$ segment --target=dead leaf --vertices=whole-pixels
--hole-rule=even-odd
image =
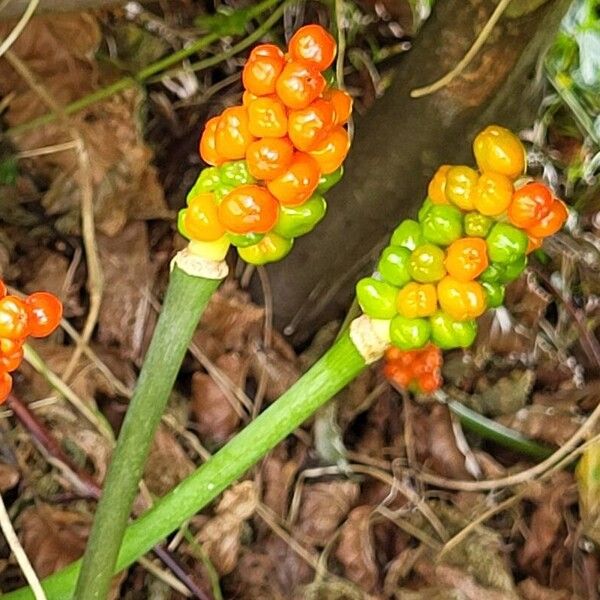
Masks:
[[[88,516],[76,512],[58,509],[46,504],[40,504],[39,506],[28,508],[20,516],[18,522],[21,543],[39,577],[46,577],[79,558],[83,553],[90,526],[90,520]]]
[[[372,506],[363,505],[352,510],[340,530],[339,542],[335,554],[336,558],[341,562],[345,570],[345,577],[360,586],[363,590],[370,592],[376,588],[379,580],[379,570],[376,562],[371,525]]]
[[[243,410],[236,398],[227,395],[216,381],[209,375],[203,372],[197,371],[192,378],[192,400],[191,409],[194,415],[200,435],[204,441],[219,445],[223,443],[237,431],[241,422],[240,412]],[[237,351],[221,355],[215,362],[215,366],[240,389],[244,391],[248,367],[248,360]],[[237,411],[234,407],[232,403],[236,403]]]
[[[577,501],[577,494],[572,475],[564,472],[557,472],[549,483],[536,485],[527,497],[537,503],[528,525],[529,532],[524,541],[523,547],[518,554],[518,559],[520,566],[542,580],[548,576],[553,553],[559,551],[560,540],[564,537],[560,534],[560,529],[565,527],[563,512],[566,508]]]
[[[152,153],[144,141],[138,116],[143,95],[138,89],[129,89],[69,117],[82,138],[89,156],[90,172],[94,190],[94,209],[98,228],[107,235],[116,235],[129,219],[170,218],[154,167],[150,165]],[[101,74],[92,58],[100,42],[101,32],[96,18],[85,12],[33,18],[10,50],[28,65],[37,79],[60,105],[64,105],[94,91],[103,84]],[[43,201],[48,214],[60,216],[55,226],[64,233],[75,234],[79,232],[80,178],[87,174],[79,172],[78,158],[73,150],[52,153],[31,159],[35,170],[50,181],[50,188]],[[47,112],[48,108],[7,62],[0,64],[0,94],[12,94],[5,119],[12,126],[19,125]],[[55,122],[19,135],[18,144],[22,151],[71,141],[71,135],[62,124]],[[0,29],[0,34],[5,36],[13,25],[6,22]]]
[[[264,318],[264,309],[252,303],[248,294],[238,289],[236,282],[226,281],[213,296],[205,311],[199,328],[194,337],[194,341],[214,360],[222,354],[228,351],[235,351],[242,352],[247,348],[248,340],[263,336],[261,331]]]
[[[286,599],[290,598],[295,590],[301,585],[306,584],[314,578],[314,571],[304,559],[298,555],[286,540],[274,534],[270,534],[267,538],[261,541],[261,546],[265,548],[274,566],[272,575]],[[314,555],[315,560],[318,558]]]
[[[560,412],[552,407],[546,407],[538,405],[533,405],[522,409],[515,414],[498,417],[497,421],[504,425],[520,432],[527,437],[559,446],[568,440],[582,424],[569,412]]]
[[[146,463],[144,473],[144,480],[151,493],[157,496],[163,496],[194,470],[194,465],[173,435],[164,426],[160,426],[156,433],[151,450]]]
[[[277,399],[297,381],[301,373],[294,355],[292,360],[274,348],[262,348],[263,345],[255,342],[249,349],[250,353],[250,371],[255,380],[259,381],[266,376],[265,399],[270,402]]]
[[[349,481],[336,480],[305,485],[302,491],[302,496],[297,528],[298,532],[315,546],[323,546],[335,532],[341,522],[347,515],[358,498],[359,488],[357,483]]]
[[[469,396],[467,406],[485,415],[492,416],[514,413],[526,404],[535,381],[535,373],[531,370],[514,369],[506,376],[492,382],[487,377],[481,377],[478,382],[476,393]]]
[[[274,514],[282,518],[286,515],[290,498],[292,486],[305,457],[306,451],[304,446],[298,447],[292,452],[288,450],[284,444],[280,444],[262,461],[261,472],[263,479],[263,503],[272,510]]]
[[[412,425],[416,452],[419,459],[428,468],[446,477],[453,479],[468,479],[472,478],[465,466],[465,457],[458,447],[456,441],[449,412],[445,406],[435,404],[429,412],[417,406],[412,412]]]
[[[224,597],[245,600],[287,600],[287,596],[283,595],[278,585],[277,577],[273,577],[275,567],[269,555],[262,552],[251,551],[247,548],[242,548],[236,571],[236,579],[223,581],[225,587],[223,591],[228,594]]]
[[[535,579],[530,577],[518,584],[518,589],[524,600],[572,600],[573,597],[571,593],[565,590],[550,589],[539,584]]]
[[[203,547],[217,571],[222,575],[228,574],[236,567],[241,547],[241,536],[246,521],[253,515],[259,498],[253,481],[245,481],[225,491],[215,510],[215,516],[206,523],[197,534],[196,539]]]
[[[98,322],[98,340],[109,347],[116,346],[123,358],[138,362],[142,357],[148,332],[155,318],[150,306],[149,296],[153,283],[156,269],[150,262],[150,253],[146,223],[142,222],[131,222],[113,237],[98,235],[97,240],[99,255],[103,273],[104,283],[102,302]]]
[[[302,587],[296,590],[291,600],[367,600],[368,597],[361,588],[357,587],[349,582],[341,580],[333,581],[318,581]]]
[[[15,466],[4,462],[0,462],[0,493],[3,493],[13,488],[19,481],[20,477],[20,473],[19,469]]]

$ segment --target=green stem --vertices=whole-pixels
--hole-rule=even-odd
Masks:
[[[166,57],[147,66],[134,75],[125,77],[109,85],[71,103],[64,107],[64,114],[69,115],[76,113],[91,105],[106,99],[125,90],[142,84],[151,77],[177,64],[187,58],[201,51],[221,38],[219,34],[214,33],[204,36],[188,46]],[[17,135],[55,121],[59,117],[54,113],[47,113],[24,123],[8,129],[6,133],[12,135]],[[277,4],[281,0],[264,0],[247,12],[247,21],[253,19]]]
[[[365,367],[365,363],[346,332],[303,377],[278,400],[262,413],[207,462],[160,500],[146,513],[127,528],[115,568],[108,572],[108,576],[127,567],[205,506],[240,477],[270,450],[305,421],[321,406],[357,376]],[[75,583],[81,564],[79,560],[44,580],[42,584],[49,600],[71,600]],[[4,595],[5,600],[31,600],[33,596],[27,587]],[[75,596],[78,600],[95,598],[86,589],[84,594]]]
[[[471,431],[479,435],[483,438],[494,442],[509,449],[529,456],[541,460],[549,457],[554,451],[552,448],[539,444],[516,431],[487,418],[467,407],[461,403],[454,400],[447,400],[446,403],[450,411],[456,415],[464,426]]]
[[[186,351],[201,315],[221,281],[190,276],[176,266],[172,273],[161,313],[124,421],[103,488],[85,553],[75,595],[79,600],[105,600],[109,590],[119,549],[142,474],[145,461],[157,427],[162,415]]]

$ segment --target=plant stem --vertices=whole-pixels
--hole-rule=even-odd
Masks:
[[[66,105],[63,110],[65,115],[74,114],[91,105],[106,99],[118,93],[143,83],[151,77],[175,65],[185,59],[199,52],[220,39],[220,34],[212,33],[203,37],[186,47],[166,57],[147,66],[134,75],[125,77],[109,85]],[[47,113],[24,123],[8,129],[6,133],[12,135],[17,135],[55,121],[58,116],[53,113]],[[278,4],[279,0],[264,0],[247,12],[247,22]]]
[[[455,400],[448,399],[446,402],[450,411],[458,417],[463,425],[469,430],[479,435],[483,438],[494,442],[509,449],[537,459],[546,459],[556,451],[547,446],[541,445],[518,432],[483,416]]]
[[[320,407],[357,376],[365,367],[364,361],[346,332],[300,380],[277,401],[262,413],[207,462],[156,503],[154,507],[127,528],[115,568],[107,571],[109,579],[113,573],[124,569],[210,502],[226,488],[238,479],[270,450],[305,421]],[[44,580],[42,584],[49,600],[70,600],[81,564],[79,560]],[[2,596],[7,600],[31,600],[33,596],[27,587]],[[85,594],[74,596],[79,600],[96,598],[85,588]],[[98,539],[104,545],[110,545],[109,541]]]
[[[81,600],[106,600],[118,552],[131,510],[148,452],[188,346],[203,311],[221,281],[190,276],[176,266],[172,273],[161,313],[148,350],[144,362],[133,397],[130,403],[108,471],[88,542],[75,594]]]

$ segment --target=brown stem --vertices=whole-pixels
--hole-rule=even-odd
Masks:
[[[45,426],[29,408],[26,404],[13,394],[10,394],[7,400],[7,405],[19,421],[31,435],[46,451],[50,456],[64,464],[72,473],[77,478],[79,486],[86,496],[98,500],[101,494],[101,488],[91,476],[78,468],[65,453],[59,443]],[[157,545],[153,550],[155,554],[172,573],[181,581],[194,597],[200,600],[211,600],[210,596],[197,585],[172,553],[163,546]]]

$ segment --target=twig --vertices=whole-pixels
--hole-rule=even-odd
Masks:
[[[33,348],[27,344],[24,345],[24,359],[39,373],[62,395],[91,423],[108,439],[114,443],[114,436],[111,427],[103,416],[99,411],[91,409],[63,380],[50,369],[43,360]]]
[[[30,0],[30,1],[23,14],[9,35],[4,39],[0,45],[0,57],[2,57],[10,48],[18,38],[32,17],[38,5],[40,0]]]
[[[38,578],[17,536],[13,527],[1,494],[0,495],[0,527],[8,544],[16,559],[22,572],[30,586],[36,600],[46,600],[46,596]]]
[[[413,89],[410,94],[412,98],[418,98],[435,92],[447,85],[467,67],[485,43],[493,29],[512,0],[501,0],[498,4],[487,22],[473,44],[458,64],[448,73],[433,83],[420,88]]]

